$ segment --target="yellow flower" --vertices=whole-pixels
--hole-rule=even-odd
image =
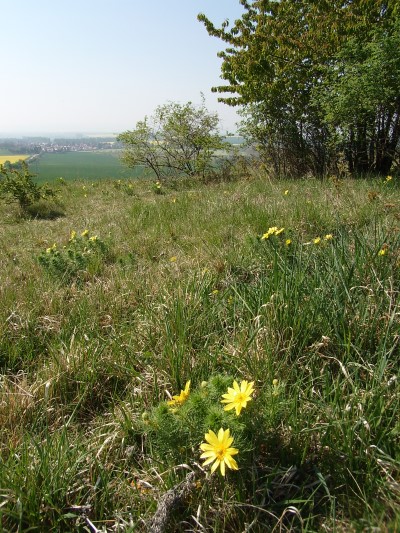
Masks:
[[[57,247],[56,243],[52,243],[54,244],[50,247],[46,249],[46,253],[49,254],[56,251]]]
[[[317,245],[318,244],[321,242],[321,238],[320,237],[316,237],[318,238],[313,239],[313,243]]]
[[[286,239],[285,244],[287,245],[285,246],[289,246],[292,242],[291,239]]]
[[[276,232],[278,228],[276,227],[270,227],[266,233],[265,232],[261,238],[261,240],[263,240],[267,239]]]
[[[175,256],[173,256],[169,258],[170,262],[176,262],[177,261],[177,257]]]
[[[236,413],[239,417],[241,409],[246,407],[248,402],[252,399],[251,396],[254,391],[253,384],[254,386],[254,382],[249,382],[244,379],[241,383],[240,388],[236,381],[233,382],[233,388],[228,387],[228,393],[222,396],[224,399],[220,401],[227,404],[224,408],[224,410],[231,410],[235,407]]]
[[[81,234],[81,237],[88,237],[89,233],[89,230],[85,229]]]
[[[76,231],[72,230],[70,236],[70,241],[74,240],[76,237]]]
[[[93,235],[95,236],[91,236],[89,239],[89,241],[93,241],[91,242],[97,241],[98,238],[97,235]]]
[[[182,392],[178,395],[174,395],[171,400],[167,402],[169,406],[181,405],[186,401],[189,395],[189,393],[191,381],[190,380],[186,382],[185,389],[180,391]]]
[[[387,253],[387,249],[386,248],[382,248],[380,251],[379,249],[378,256],[382,256],[386,254]]]
[[[214,462],[214,463],[211,467],[211,473],[213,473],[219,466],[222,476],[225,476],[225,466],[234,470],[238,470],[238,466],[235,460],[232,456],[238,454],[240,450],[230,447],[234,439],[230,435],[230,429],[225,430],[221,428],[217,435],[211,430],[205,434],[206,443],[201,443],[200,448],[203,452],[200,457],[201,459],[205,459],[203,466],[207,465]]]
[[[324,240],[331,240],[333,239],[333,235],[331,234],[326,234],[324,238],[326,239]]]
[[[386,182],[388,182],[392,180],[392,176],[388,175],[386,178]]]
[[[270,227],[267,232],[262,235],[261,240],[265,240],[269,238],[269,237],[273,235],[277,236],[278,235],[284,231],[284,228],[277,229],[279,228],[275,226],[274,227]]]
[[[288,195],[289,191],[290,190],[285,190],[284,193],[284,195]]]

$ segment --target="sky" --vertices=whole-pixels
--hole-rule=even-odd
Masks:
[[[221,59],[217,58],[217,52],[226,48],[221,40],[209,36],[203,24],[197,21],[197,14],[202,12],[218,26],[227,18],[232,22],[240,17],[243,9],[238,0],[1,0],[0,56],[3,76],[0,91],[0,135],[43,134],[52,132],[91,133],[118,133],[135,127],[137,121],[151,115],[157,106],[170,101],[199,104],[203,92],[208,110],[218,112],[221,122],[221,131],[235,131],[238,118],[234,108],[217,102],[217,95],[211,92],[211,86],[225,84],[220,78]]]

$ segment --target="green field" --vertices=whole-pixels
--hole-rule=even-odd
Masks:
[[[31,171],[37,175],[37,181],[42,182],[50,182],[62,176],[65,180],[78,179],[92,179],[115,178],[119,179],[136,177],[140,176],[143,172],[141,168],[135,169],[127,169],[121,162],[119,156],[120,152],[81,152],[49,153],[43,154],[37,159],[30,164]]]

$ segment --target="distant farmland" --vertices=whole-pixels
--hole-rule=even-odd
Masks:
[[[0,155],[0,164],[4,164],[7,161],[11,163],[15,163],[21,160],[24,160],[31,156],[24,154],[22,155]]]
[[[143,175],[143,169],[140,167],[133,169],[126,168],[121,162],[119,156],[119,152],[107,152],[100,151],[96,152],[76,152],[54,153],[45,153],[30,163],[31,172],[37,175],[37,181],[42,182],[50,182],[61,177],[66,180],[77,179],[104,179],[111,178],[120,179],[137,177]]]

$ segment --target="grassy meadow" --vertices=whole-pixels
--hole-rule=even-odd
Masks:
[[[237,181],[207,184],[183,179],[157,185],[148,180],[99,180],[56,183],[66,216],[53,220],[21,219],[16,206],[0,202],[0,530],[5,531],[58,531],[335,532],[394,532],[400,530],[400,408],[399,361],[400,200],[398,179],[271,181],[256,170]],[[238,470],[227,468],[225,476],[205,465],[199,448],[209,430],[217,431],[231,431]],[[240,414],[223,409],[221,399],[234,380],[254,382],[254,395]]]
[[[30,164],[30,171],[36,175],[36,183],[53,182],[55,178],[61,177],[66,180],[84,179],[93,180],[106,179],[114,178],[118,179],[139,177],[142,173],[142,169],[139,167],[133,170],[127,168],[122,165],[118,151],[76,152],[75,151],[62,153],[46,153],[42,154]]]

